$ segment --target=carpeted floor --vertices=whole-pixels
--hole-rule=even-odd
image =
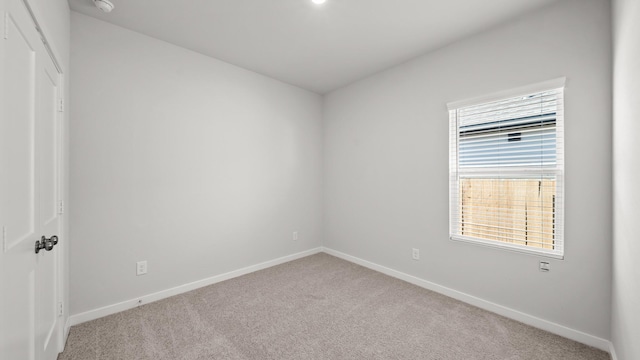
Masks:
[[[120,313],[72,327],[65,351],[58,360],[93,360],[120,359],[124,360],[169,359],[174,360],[211,359],[436,359],[443,360],[490,359],[529,360],[542,359],[583,360],[610,359],[608,354],[573,341],[542,331],[328,255],[321,253]]]

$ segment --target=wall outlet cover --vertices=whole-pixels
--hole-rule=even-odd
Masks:
[[[143,275],[147,273],[147,261],[140,261],[136,263],[136,275],[138,276]]]
[[[549,272],[550,270],[550,263],[545,261],[540,261],[539,266],[539,270],[542,272]]]

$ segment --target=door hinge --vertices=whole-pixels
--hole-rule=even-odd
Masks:
[[[62,200],[60,200],[58,204],[58,214],[60,215],[64,214],[64,201]]]
[[[58,305],[58,315],[59,317],[63,316],[64,312],[63,302],[59,302]]]
[[[4,21],[4,38],[5,40],[8,39],[9,31],[9,16],[8,12],[5,12]]]
[[[64,112],[64,99],[62,98],[60,98],[58,102],[58,111],[60,112]]]

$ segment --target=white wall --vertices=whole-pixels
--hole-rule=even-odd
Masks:
[[[611,218],[611,59],[610,3],[602,0],[564,0],[539,11],[370,77],[327,95],[325,101],[324,181],[325,186],[324,234],[327,247],[544,319],[605,339],[610,336]],[[566,130],[566,260],[549,259],[553,270],[549,273],[538,272],[538,261],[544,258],[448,240],[448,122],[447,103],[556,78],[567,76],[565,120]],[[421,261],[411,261],[411,248],[420,248]]]
[[[71,312],[76,314],[316,247],[321,245],[322,98],[318,95],[125,29],[72,12],[71,149],[71,210]],[[136,277],[135,262],[147,259],[149,274]],[[293,230],[300,231],[300,240],[292,241]]]
[[[613,160],[613,179],[614,219],[612,322],[612,341],[619,360],[640,359],[640,245],[637,227],[640,216],[640,157],[640,142],[638,138],[640,134],[640,39],[640,3],[636,0],[613,0],[614,38],[614,83]]]

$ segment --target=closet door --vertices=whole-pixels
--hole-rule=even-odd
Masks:
[[[0,225],[2,229],[2,266],[0,290],[2,298],[2,334],[0,355],[1,359],[52,360],[57,357],[58,321],[58,258],[55,237],[58,233],[59,221],[57,212],[59,152],[58,116],[56,111],[59,83],[59,75],[55,70],[27,8],[22,0],[5,0],[4,4],[3,79],[2,117],[0,123],[0,170],[2,174],[0,182]]]

